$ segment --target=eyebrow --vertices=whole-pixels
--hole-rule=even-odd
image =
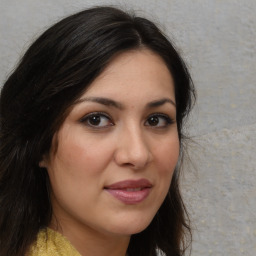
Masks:
[[[147,107],[153,108],[151,107],[156,107],[166,104],[164,103],[169,103],[173,105],[175,108],[176,106],[176,105],[174,101],[168,98],[164,98],[162,99],[153,101],[147,104]]]
[[[122,104],[110,99],[101,97],[86,97],[88,98],[83,98],[77,101],[76,104],[84,102],[94,102],[107,106],[111,106],[119,109],[123,109],[123,105]]]
[[[120,103],[115,101],[108,98],[100,97],[86,97],[88,98],[83,98],[77,101],[76,104],[78,104],[84,102],[95,102],[103,105],[108,106],[114,107],[119,109],[123,109],[125,107]],[[158,100],[157,100],[147,103],[146,107],[148,108],[152,108],[161,106],[165,104],[165,103],[169,103],[175,107],[176,107],[176,105],[174,101],[169,98],[163,98]]]

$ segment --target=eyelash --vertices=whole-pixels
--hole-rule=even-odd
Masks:
[[[162,113],[156,113],[152,114],[148,117],[146,122],[148,122],[149,119],[153,117],[157,117],[159,121],[159,118],[163,118],[165,120],[166,124],[162,126],[146,125],[151,127],[153,128],[155,127],[159,129],[163,129],[174,123],[174,120],[167,115]]]
[[[80,121],[80,122],[93,129],[105,129],[115,125],[109,115],[103,112],[93,112],[83,117]],[[162,113],[156,113],[149,115],[144,124],[149,127],[158,129],[162,129],[166,128],[170,125],[174,123],[174,120],[167,115]],[[95,117],[100,117],[100,119],[95,121],[103,122],[102,118],[104,118],[108,120],[109,124],[102,126],[94,125],[89,123],[89,119]],[[158,122],[156,125],[151,125],[146,123],[149,123],[150,118],[154,118],[156,117]],[[160,117],[161,118],[163,118],[165,123],[164,125],[160,126],[158,126]],[[155,120],[150,120],[153,121]]]
[[[103,112],[93,112],[83,117],[80,121],[82,123],[83,123],[89,127],[93,128],[94,129],[102,129],[107,128],[111,126],[114,126],[114,123],[110,117],[110,116]],[[106,126],[100,126],[94,125],[89,123],[89,119],[93,117],[100,117],[102,120],[102,117],[106,118],[111,124]]]

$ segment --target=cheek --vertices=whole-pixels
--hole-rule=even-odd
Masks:
[[[161,167],[160,169],[164,171],[164,172],[168,172],[172,173],[174,169],[177,164],[179,158],[180,144],[178,138],[174,137],[176,138],[171,138],[170,140],[166,140],[161,143],[160,144],[158,147],[155,147],[155,153],[154,153],[158,163]]]
[[[104,171],[108,166],[112,156],[112,150],[109,145],[110,145],[109,141],[105,139],[96,139],[92,136],[83,136],[83,134],[77,132],[75,136],[67,135],[64,139],[60,137],[59,142],[58,149],[51,162],[52,164],[52,171],[55,172],[56,179],[65,179],[66,184],[68,182],[71,187],[72,183],[76,188],[78,184],[83,187],[86,182],[86,186],[89,190],[91,183],[96,181],[99,186],[103,183]]]
[[[168,191],[174,171],[178,161],[179,157],[180,146],[178,138],[179,137],[175,138],[175,137],[168,140],[166,140],[161,143],[157,148],[156,146],[154,153],[156,161],[156,165],[158,176],[159,182],[165,194]]]
[[[97,141],[93,141],[88,137],[85,139],[81,133],[73,133],[81,136],[66,135],[64,140],[60,135],[58,147],[56,154],[52,154],[52,156],[47,169],[49,174],[53,193],[56,201],[73,214],[78,209],[82,209],[87,206],[85,205],[96,202],[92,202],[101,190],[104,182],[104,171],[108,163],[109,155],[105,144]]]

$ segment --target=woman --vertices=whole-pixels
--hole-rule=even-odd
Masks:
[[[172,45],[153,23],[143,18],[132,16],[120,10],[109,7],[99,7],[86,10],[66,18],[50,28],[37,39],[27,51],[16,69],[3,86],[0,102],[1,125],[0,174],[0,255],[13,256],[30,255],[157,255],[157,250],[169,255],[183,255],[189,243],[185,238],[191,235],[188,216],[179,191],[179,171],[184,137],[182,127],[194,100],[194,89],[190,76],[184,63]]]

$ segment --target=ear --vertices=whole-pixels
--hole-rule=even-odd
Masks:
[[[48,166],[48,157],[45,155],[43,155],[41,160],[39,162],[39,167],[42,168],[47,168]]]

